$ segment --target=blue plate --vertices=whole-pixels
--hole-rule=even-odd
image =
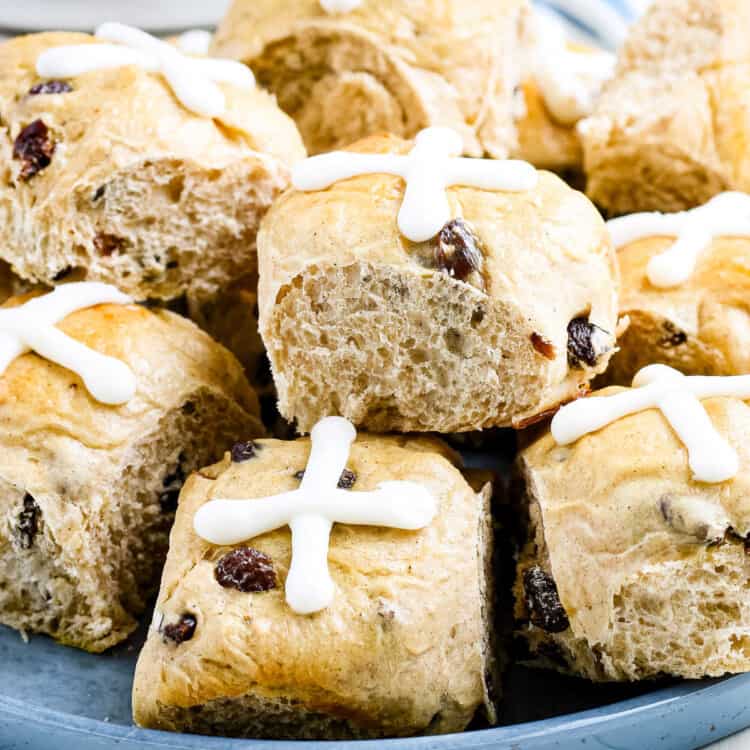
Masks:
[[[545,750],[573,748],[612,748],[618,750],[693,750],[750,726],[750,675],[703,682],[682,682],[653,687],[644,693],[644,686],[597,686],[552,674],[515,668],[504,686],[506,696],[504,721],[510,725],[453,735],[376,742],[320,743],[270,742],[201,737],[136,729],[130,721],[130,694],[132,673],[143,634],[105,655],[95,656],[60,646],[45,637],[35,637],[26,645],[15,632],[0,626],[0,750],[254,750],[308,750],[335,745],[352,750],[379,747],[395,750]]]

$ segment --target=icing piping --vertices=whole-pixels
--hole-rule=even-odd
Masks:
[[[618,248],[641,239],[657,236],[676,236],[676,241],[665,251],[652,257],[647,268],[647,277],[652,285],[663,288],[675,287],[687,281],[694,272],[699,257],[718,236],[750,236],[750,194],[729,191],[717,195],[704,205],[687,211],[665,214],[657,212],[637,213],[610,220],[607,225],[614,244]]]
[[[288,525],[292,534],[292,559],[286,582],[286,600],[292,610],[300,614],[311,614],[329,606],[334,596],[334,585],[327,566],[329,537],[333,523],[382,526],[407,530],[417,530],[429,525],[437,512],[436,501],[425,487],[411,481],[390,481],[381,483],[375,491],[365,492],[337,489],[337,482],[346,465],[351,445],[356,438],[356,430],[348,420],[340,417],[327,417],[317,423],[311,433],[311,450],[306,469],[299,489],[260,499],[214,499],[202,506],[195,515],[193,525],[197,534],[208,542],[218,545],[233,545]]]
[[[688,451],[689,464],[695,480],[707,483],[720,483],[733,478],[739,470],[739,461],[736,451],[715,429],[701,403],[702,399],[721,396],[750,399],[750,375],[736,376],[687,376],[666,365],[655,364],[643,368],[634,376],[632,389],[609,396],[583,398],[562,407],[552,420],[551,429],[552,436],[559,445],[567,445],[624,417],[645,410],[655,408],[660,410]]]
[[[63,333],[55,325],[73,312],[101,304],[130,304],[133,300],[110,285],[96,282],[77,282],[63,285],[48,294],[33,298],[21,306],[0,309],[0,376],[4,373],[11,362],[26,352],[31,351],[79,375],[90,394],[99,402],[111,405],[126,403],[136,392],[136,379],[130,368],[120,360],[98,353]]]
[[[349,12],[361,6],[361,0],[320,0],[320,4],[323,10],[329,14],[344,13]]]
[[[255,85],[251,70],[237,61],[220,59],[190,57],[181,53],[179,49],[136,28],[117,23],[105,23],[98,28],[94,36],[104,43],[71,45],[51,48],[41,53],[36,64],[37,74],[44,78],[71,78],[93,71],[136,64],[147,71],[162,74],[178,99],[186,109],[204,117],[218,117],[225,113],[226,105],[225,95],[217,83],[227,83],[242,89],[250,89]]]
[[[459,185],[494,191],[518,192],[531,190],[536,186],[538,177],[535,169],[525,161],[459,158],[463,145],[461,137],[452,129],[441,127],[433,127],[421,131],[416,137],[416,143],[408,155],[382,154],[368,154],[340,151],[314,156],[299,163],[293,168],[292,181],[295,188],[302,191],[318,191],[329,187],[336,182],[358,176],[372,174],[387,174],[400,177],[407,183],[398,217],[398,229],[407,238],[415,242],[424,242],[435,236],[452,217],[446,193],[446,187]]]
[[[570,48],[566,32],[561,23],[550,15],[537,9],[534,15],[534,23],[531,33],[533,37],[531,67],[536,84],[547,108],[556,121],[564,125],[571,126],[592,113],[604,83],[613,76],[616,64],[616,55],[600,50],[590,50],[580,51]]]
[[[188,55],[199,56],[208,56],[212,39],[212,35],[209,31],[201,29],[194,29],[183,32],[177,39],[177,45],[181,52]]]

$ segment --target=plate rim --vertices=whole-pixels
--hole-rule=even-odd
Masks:
[[[743,682],[750,691],[750,673],[696,681],[685,681],[621,701],[589,709],[540,720],[453,734],[374,740],[378,743],[394,748],[428,748],[438,750],[460,747],[464,750],[491,748],[499,742],[531,740],[543,736],[550,739],[562,732],[585,729],[604,724],[608,725],[625,723],[634,716],[645,712],[658,711],[686,699],[704,698],[709,694],[718,699],[728,690],[734,691],[742,687]],[[116,741],[134,741],[146,746],[171,750],[216,750],[227,747],[229,741],[236,750],[261,746],[280,749],[301,746],[300,741],[247,739],[177,733],[141,728],[134,725],[118,724],[34,705],[33,722],[38,725],[80,735]],[[325,740],[311,741],[305,740],[304,747],[310,750],[338,744],[352,750],[363,750],[374,747],[372,740]],[[11,715],[16,718],[29,718],[28,703],[0,695],[0,715]]]

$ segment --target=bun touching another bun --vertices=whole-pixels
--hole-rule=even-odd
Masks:
[[[436,125],[451,127],[461,134],[467,154],[505,157],[516,142],[513,120],[513,91],[520,78],[520,24],[526,5],[523,0],[449,0],[439,4],[426,0],[365,0],[348,12],[327,13],[318,0],[235,0],[216,32],[211,53],[244,61],[254,70],[259,83],[275,94],[282,109],[293,117],[311,154],[340,148],[366,136],[386,132],[409,139],[421,129]]]
[[[580,124],[588,195],[611,215],[650,210],[673,211],[700,205],[722,190],[750,190],[750,161],[745,143],[750,135],[749,120],[750,42],[746,31],[750,24],[750,5],[738,0],[657,0],[634,26],[621,52],[617,75],[606,88],[593,115]]]
[[[47,33],[15,38],[0,45],[0,107],[5,125],[0,142],[7,174],[0,189],[0,213],[4,218],[0,241],[0,255],[22,278],[49,285],[66,276],[109,282],[137,299],[172,299],[186,292],[207,296],[256,267],[255,240],[259,220],[277,194],[288,185],[289,165],[305,155],[295,125],[277,108],[272,97],[258,89],[245,90],[225,83],[226,112],[214,119],[197,115],[182,106],[162,76],[135,65],[96,70],[63,80],[45,80],[35,72],[40,55],[68,45],[97,45],[96,38],[83,34]]]
[[[667,364],[687,375],[738,375],[750,373],[750,307],[748,303],[750,284],[746,270],[750,261],[750,194],[725,191],[704,205],[684,212],[662,214],[653,212],[631,215],[611,220],[608,227],[617,250],[622,279],[620,313],[630,321],[627,329],[618,342],[619,349],[603,378],[609,383],[627,385],[641,368],[654,363]]]
[[[685,284],[668,289],[653,287],[646,278],[646,270],[649,260],[667,249],[673,240],[661,237],[638,240],[618,251],[622,276],[621,313],[629,318],[629,326],[618,342],[619,349],[605,375],[609,382],[624,385],[629,384],[636,372],[647,364],[665,363],[689,375],[730,375],[750,373],[750,308],[748,304],[750,289],[746,269],[750,259],[750,239],[722,237],[713,241],[710,248],[701,255],[695,272]]]
[[[222,462],[191,476],[183,489],[153,624],[136,670],[133,695],[134,718],[138,725],[157,729],[241,737],[301,739],[336,739],[435,734],[463,730],[484,702],[494,716],[485,685],[493,670],[489,646],[491,593],[487,569],[492,552],[487,487],[477,496],[452,462],[452,453],[437,440],[360,435],[351,447],[337,490],[354,514],[358,495],[370,494],[382,483],[410,482],[434,497],[436,513],[428,526],[415,531],[335,522],[326,553],[335,591],[329,604],[314,614],[298,614],[288,605],[292,548],[289,530],[285,526],[235,545],[214,546],[197,534],[199,512],[217,498],[237,498],[223,503],[278,503],[300,488],[311,461],[310,440],[262,440],[236,447]],[[301,553],[302,542],[295,537],[294,557]]]
[[[67,644],[98,652],[123,640],[136,626],[158,581],[179,488],[188,472],[216,458],[240,435],[260,435],[257,400],[234,357],[189,322],[173,314],[130,305],[99,305],[70,314],[57,328],[94,351],[116,358],[130,367],[136,379],[136,395],[120,407],[106,406],[94,400],[77,375],[31,352],[12,361],[0,379],[0,622],[24,631],[46,633]]]
[[[557,445],[551,434],[545,434],[522,452],[518,464],[525,486],[523,498],[530,520],[527,542],[520,557],[516,587],[516,612],[521,633],[535,658],[544,665],[595,680],[636,680],[666,675],[695,678],[750,670],[750,603],[747,596],[747,541],[750,525],[747,484],[750,479],[750,407],[739,399],[718,397],[701,402],[718,434],[729,443],[739,457],[739,473],[727,482],[709,484],[692,479],[687,450],[660,411],[653,409],[626,416],[568,446]],[[624,389],[608,389],[600,395],[610,397]]]
[[[411,243],[398,230],[404,183],[399,177],[377,174],[345,179],[317,192],[289,192],[280,198],[264,220],[258,239],[260,271],[259,293],[260,329],[271,361],[282,414],[307,432],[322,415],[339,414],[372,431],[468,431],[485,427],[519,425],[578,395],[594,375],[604,370],[613,350],[617,311],[617,269],[604,223],[589,201],[551,174],[540,173],[535,188],[519,192],[497,192],[457,186],[446,190],[452,218],[432,240]],[[361,153],[406,154],[413,145],[396,138],[375,137],[351,149]]]

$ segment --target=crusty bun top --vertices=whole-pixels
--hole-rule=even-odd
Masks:
[[[37,191],[43,181],[50,198],[67,194],[83,176],[99,169],[103,175],[114,166],[126,166],[143,154],[164,154],[176,159],[188,158],[204,166],[230,165],[248,151],[266,153],[287,163],[305,155],[295,124],[279,110],[271,96],[258,88],[246,90],[221,83],[226,96],[226,112],[216,120],[194,114],[181,105],[162,76],[133,65],[93,71],[65,81],[71,90],[60,93],[30,93],[31,88],[45,81],[36,74],[36,62],[42,52],[58,46],[97,44],[95,37],[85,34],[50,32],[17,37],[0,45],[0,108],[10,141],[2,147],[9,148],[21,130],[37,119],[43,120],[57,146],[50,165],[33,177]],[[18,160],[12,161],[8,152],[6,165],[14,173],[20,169]]]
[[[549,432],[525,449],[519,460],[526,478],[529,497],[538,503],[539,521],[549,558],[549,565],[574,635],[595,643],[607,642],[613,608],[609,604],[627,579],[656,565],[704,554],[709,546],[731,533],[744,538],[750,531],[750,405],[738,399],[721,397],[702,401],[715,430],[738,452],[740,470],[733,480],[713,485],[692,480],[686,450],[660,411],[653,409],[622,418],[568,446],[558,446]],[[602,391],[603,397],[624,390],[619,388]]]
[[[12,466],[14,475],[26,470],[30,487],[37,483],[41,465],[46,465],[52,482],[58,457],[62,466],[66,452],[80,451],[80,446],[101,451],[116,451],[142,432],[144,425],[157,422],[164,413],[187,403],[191,395],[200,391],[234,401],[250,415],[259,416],[258,400],[236,359],[188,320],[167,311],[152,311],[136,305],[99,305],[70,314],[57,327],[69,336],[97,352],[117,358],[130,367],[136,378],[136,396],[120,406],[109,406],[98,402],[89,394],[78,375],[32,352],[24,354],[12,361],[0,378],[0,472],[3,466]],[[11,298],[5,306],[17,306],[25,298]],[[257,434],[263,433],[259,417]]]

